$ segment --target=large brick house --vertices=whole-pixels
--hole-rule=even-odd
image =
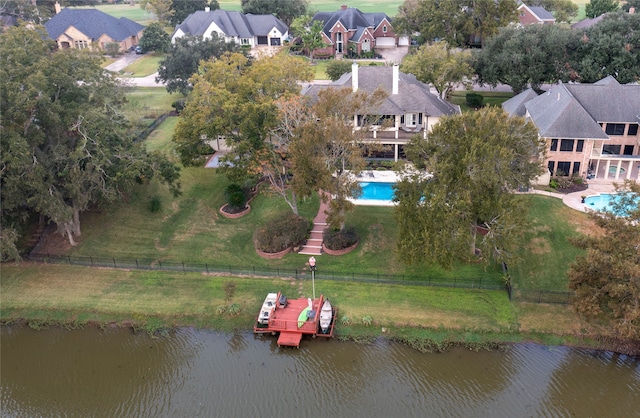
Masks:
[[[322,36],[326,46],[316,50],[313,54],[320,55],[337,56],[349,52],[356,54],[371,51],[375,48],[395,47],[399,45],[409,45],[408,37],[399,37],[394,31],[390,18],[384,13],[365,13],[356,8],[352,8],[342,5],[340,10],[333,12],[319,12],[314,15],[311,22],[321,21],[323,25],[322,30]]]
[[[96,9],[75,9],[67,8],[60,10],[60,5],[56,3],[56,14],[50,20],[45,23],[45,27],[51,39],[55,40],[60,49],[73,48],[79,49],[92,48],[99,48],[105,50],[108,44],[117,44],[120,51],[125,51],[138,44],[145,26],[124,17],[117,18]]]
[[[396,161],[405,158],[404,147],[414,135],[421,135],[426,138],[433,125],[437,123],[441,117],[460,113],[460,107],[445,101],[438,96],[430,92],[429,86],[416,79],[414,75],[400,72],[398,65],[388,66],[366,66],[360,67],[357,63],[353,63],[351,72],[344,74],[340,79],[327,85],[312,84],[304,89],[301,93],[315,99],[321,90],[329,88],[348,88],[352,91],[362,90],[371,93],[380,88],[388,93],[387,97],[374,112],[384,124],[372,126],[367,136],[367,140],[383,145],[383,150],[375,152],[371,157]],[[354,114],[353,124],[355,130],[363,126],[361,115]]]
[[[539,96],[530,89],[525,91],[503,103],[503,109],[512,115],[524,116],[532,121],[538,129],[541,136],[547,139],[547,152],[545,164],[551,175],[563,176],[574,175],[590,178],[621,181],[625,179],[640,179],[640,85],[636,84],[621,85],[610,76],[593,84],[558,84]]]
[[[523,3],[522,3],[517,8],[518,12],[518,16],[520,25],[525,26],[536,24],[555,24],[555,19],[552,13],[551,13],[544,8],[539,6],[529,6]]]

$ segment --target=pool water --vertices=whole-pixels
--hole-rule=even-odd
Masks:
[[[394,183],[376,182],[361,182],[360,185],[362,189],[362,194],[359,199],[373,200],[378,201],[392,201],[394,196],[394,192],[393,187]]]
[[[602,211],[611,212],[619,216],[626,216],[626,213],[620,213],[613,210],[612,203],[619,201],[623,196],[619,194],[599,194],[601,195],[590,196],[586,198],[584,204],[590,209],[598,211]],[[640,198],[636,199],[637,200],[640,205]]]

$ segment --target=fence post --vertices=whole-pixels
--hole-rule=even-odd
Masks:
[[[162,267],[161,260],[158,260],[159,266],[161,269]]]
[[[67,256],[69,264],[71,265],[72,264],[71,259],[69,254],[68,257]]]
[[[91,255],[90,258],[91,264],[93,267],[93,260]]]
[[[183,261],[182,262],[183,272],[185,272],[185,265]]]
[[[139,269],[139,266],[137,258],[136,261],[136,268]]]
[[[208,264],[209,263],[205,263],[206,272],[209,273]]]
[[[114,267],[117,268],[116,261],[114,257],[111,259],[113,259]]]

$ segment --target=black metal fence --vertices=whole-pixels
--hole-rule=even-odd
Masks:
[[[224,265],[212,263],[178,262],[170,262],[158,260],[131,259],[110,257],[65,256],[44,254],[31,254],[28,258],[32,261],[58,264],[129,269],[212,273],[256,277],[274,277],[311,278],[310,271],[302,269],[272,268],[265,267]],[[360,272],[342,272],[320,269],[315,272],[315,279],[323,280],[375,283],[382,284],[424,286],[493,290],[502,290],[506,287],[501,282],[494,280],[479,278],[466,279],[462,278],[448,278],[424,276],[394,275]]]
[[[572,303],[575,293],[568,291],[560,291],[538,290],[519,290],[513,289],[511,292],[511,299],[520,302],[545,303],[558,304],[568,304]]]

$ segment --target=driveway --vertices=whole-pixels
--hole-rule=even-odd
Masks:
[[[400,64],[404,56],[408,54],[409,48],[408,46],[397,46],[399,47],[385,48],[376,48],[376,52],[381,55],[383,60],[386,62],[388,62]]]
[[[124,54],[117,60],[105,67],[106,69],[114,72],[118,72],[125,68],[132,63],[141,57],[141,55],[136,54],[133,52],[129,52]]]

